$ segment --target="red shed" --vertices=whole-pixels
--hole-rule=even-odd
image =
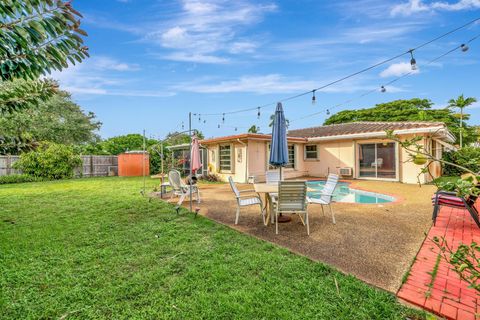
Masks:
[[[144,154],[143,151],[128,151],[130,152],[123,153],[118,155],[118,176],[143,176],[143,172],[147,177],[149,174],[149,154],[147,153]]]

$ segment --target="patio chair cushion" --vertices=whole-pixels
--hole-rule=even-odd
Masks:
[[[246,206],[250,205],[261,204],[261,202],[259,198],[257,197],[252,197],[254,198],[250,198],[240,199],[239,202],[240,206]]]
[[[464,208],[466,206],[465,205],[462,198],[456,196],[450,195],[439,195],[438,198],[438,204],[441,205]],[[432,197],[432,204],[435,204],[436,197],[435,193]]]

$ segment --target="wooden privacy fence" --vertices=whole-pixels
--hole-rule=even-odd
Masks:
[[[81,156],[83,164],[81,168],[77,168],[75,172],[77,176],[89,177],[104,176],[114,176],[118,175],[118,160],[117,156],[105,156],[85,155]],[[1,156],[0,154],[0,176],[16,174],[22,173],[18,170],[14,170],[12,166],[19,158],[19,156],[7,156],[9,155]]]

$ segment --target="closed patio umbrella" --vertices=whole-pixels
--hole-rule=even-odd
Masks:
[[[192,137],[190,155],[190,177],[189,181],[190,205],[190,210],[192,210],[192,194],[193,182],[193,178],[197,170],[199,170],[202,166],[201,160],[200,149],[198,139],[196,135],[193,135]]]
[[[200,150],[198,139],[195,135],[192,138],[191,156],[190,169],[191,174],[193,174],[202,167],[201,159]]]
[[[280,167],[280,180],[283,180],[282,173],[282,167],[288,164],[288,154],[287,133],[287,129],[286,122],[281,102],[280,104],[278,102],[274,117],[272,129],[271,143],[269,163],[276,167]]]

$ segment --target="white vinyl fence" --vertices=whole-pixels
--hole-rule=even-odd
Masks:
[[[83,164],[81,168],[77,168],[76,173],[77,176],[89,177],[106,176],[114,176],[118,175],[118,160],[117,156],[106,156],[84,155],[86,156],[81,156]],[[19,159],[19,156],[0,156],[0,176],[16,174],[21,173],[20,171],[13,169],[12,165]]]

